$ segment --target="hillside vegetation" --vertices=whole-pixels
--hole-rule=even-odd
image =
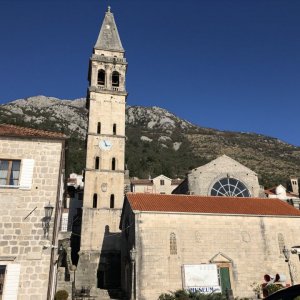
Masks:
[[[126,164],[131,176],[143,178],[153,177],[162,173],[169,177],[184,177],[189,170],[204,164],[223,154],[230,156],[259,174],[260,183],[267,187],[286,182],[290,175],[300,176],[300,148],[283,142],[277,139],[252,133],[246,133],[223,131],[199,127],[179,118],[167,111],[158,107],[127,106],[126,111]],[[85,164],[85,138],[87,126],[87,111],[85,107],[85,99],[67,100],[61,100],[53,97],[38,96],[16,100],[0,106],[0,122],[20,125],[48,130],[64,132],[69,137],[68,172],[81,172]]]

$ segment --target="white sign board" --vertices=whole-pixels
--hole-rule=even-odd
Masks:
[[[195,291],[199,291],[206,294],[215,293],[221,293],[221,288],[219,285],[217,265],[213,264],[201,264],[199,265],[183,265],[182,269],[183,281],[183,285],[184,289]]]

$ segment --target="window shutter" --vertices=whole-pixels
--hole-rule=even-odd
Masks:
[[[34,160],[32,159],[22,159],[21,171],[20,182],[20,188],[23,189],[31,189],[32,184],[33,172],[34,164]]]
[[[6,273],[5,277],[3,294],[2,299],[5,300],[17,300],[18,294],[19,283],[20,269],[20,264],[10,264],[6,266]]]

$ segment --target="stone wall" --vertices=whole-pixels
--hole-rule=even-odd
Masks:
[[[22,159],[33,159],[34,163],[32,185],[30,189],[10,188],[0,187],[0,201],[1,205],[0,214],[0,265],[18,264],[21,265],[18,288],[18,300],[43,300],[47,298],[51,252],[52,251],[55,259],[57,250],[51,248],[55,211],[53,211],[52,220],[50,226],[49,239],[45,238],[42,226],[42,218],[45,217],[44,206],[49,203],[55,207],[58,193],[62,147],[63,141],[28,139],[6,138],[0,137],[0,151],[1,159],[21,159],[21,170],[22,168]]]
[[[254,282],[262,283],[264,274],[286,274],[288,284],[290,281],[288,266],[280,250],[278,239],[279,235],[283,236],[285,245],[289,247],[300,244],[300,238],[298,234],[300,223],[300,218],[278,217],[243,216],[205,215],[198,214],[156,213],[135,213],[135,241],[137,252],[137,263],[136,267],[137,281],[137,298],[141,300],[156,300],[161,293],[182,288],[182,273],[181,269],[184,264],[207,264],[212,260],[217,263],[227,263],[230,268],[230,276],[234,297],[255,297],[250,284]],[[296,283],[300,279],[299,275],[300,267],[297,255],[291,255],[291,261]],[[176,254],[170,255],[170,234],[175,234],[177,246]],[[128,248],[133,247],[129,244]]]
[[[231,177],[237,179],[243,183],[248,189],[250,193],[251,197],[260,197],[260,188],[258,180],[257,174],[248,168],[236,161],[225,155],[224,155],[207,164],[193,170],[188,174],[188,178],[189,192],[196,195],[210,195],[211,188],[215,182],[223,178]]]

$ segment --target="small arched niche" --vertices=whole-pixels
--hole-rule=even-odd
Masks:
[[[113,193],[110,197],[110,208],[114,208],[115,206],[115,197]]]
[[[116,170],[116,160],[114,156],[112,159],[112,165],[111,169],[114,170]]]
[[[96,193],[93,195],[93,208],[97,208],[97,205],[98,197]]]

